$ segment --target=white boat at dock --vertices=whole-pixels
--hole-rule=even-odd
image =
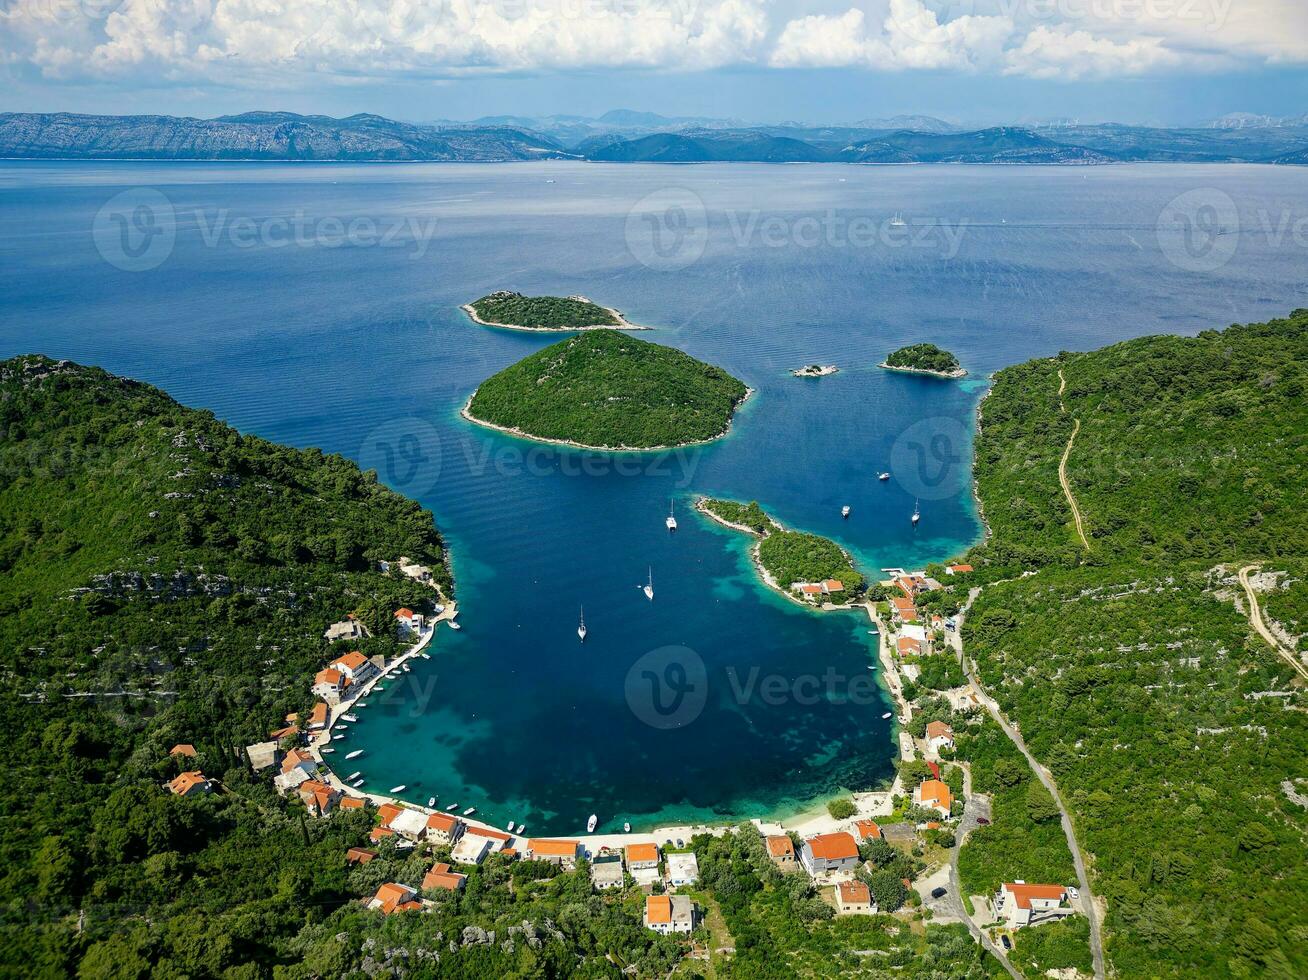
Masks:
[[[623,824],[624,833],[631,833],[631,825],[628,821]]]
[[[506,830],[510,833],[514,831],[515,824],[512,820],[508,822]]]
[[[359,720],[356,716],[352,714],[346,713],[341,716],[345,721],[352,722],[356,722]]]
[[[325,747],[320,750],[323,754],[333,753],[336,750],[332,747]]]
[[[526,827],[525,823],[521,823],[523,824],[519,824],[516,834],[521,835],[525,834],[525,827]]]
[[[449,805],[445,808],[446,812],[451,812],[455,811],[458,807],[458,803],[454,803]]]
[[[353,788],[358,788],[362,786],[365,780],[361,778],[351,784]]]
[[[587,823],[587,832],[592,833],[594,832],[598,822],[598,818],[596,814],[591,814]]]
[[[341,740],[345,738],[346,737],[342,734],[337,734],[333,736],[333,740]]]
[[[405,784],[401,784],[391,788],[388,792],[393,794],[403,792],[407,788]]]
[[[362,776],[361,771],[356,771],[347,777],[346,778],[345,782],[352,782]]]
[[[420,655],[422,659],[426,660],[430,660],[431,656],[426,652],[422,652]]]
[[[452,630],[461,630],[461,625],[457,622],[450,620],[449,625]]]
[[[410,666],[406,663],[406,664],[402,665],[402,670],[405,672],[411,672],[411,670]]]
[[[345,758],[349,760],[359,757],[363,754],[364,750],[358,749],[359,750],[354,750],[347,754]]]
[[[470,807],[463,810],[462,816],[469,816],[476,812],[476,807]]]
[[[431,796],[428,801],[427,806],[430,809],[434,808],[436,801],[436,796]]]

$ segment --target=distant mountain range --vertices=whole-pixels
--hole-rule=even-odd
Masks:
[[[488,117],[469,122],[407,123],[365,113],[341,119],[280,112],[254,112],[216,118],[13,113],[0,114],[0,157],[48,159],[306,160],[333,161],[447,161],[492,162],[552,159],[658,163],[763,162],[1094,164],[1135,161],[1304,163],[1308,158],[1308,116],[1271,120],[1239,113],[1197,128],[1167,129],[1114,124],[998,127],[966,130],[931,116],[906,116],[866,120],[850,126],[814,126],[802,123],[751,126],[732,120],[664,116],[617,109],[602,116]]]

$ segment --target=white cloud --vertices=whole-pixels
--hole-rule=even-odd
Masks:
[[[1081,31],[1057,30],[1038,26],[1027,35],[1019,46],[1007,52],[1004,73],[1025,75],[1037,78],[1061,78],[1073,80],[1089,76],[1112,76],[1137,75],[1180,64],[1184,58],[1177,52],[1167,49],[1160,38],[1143,38],[1119,43]]]

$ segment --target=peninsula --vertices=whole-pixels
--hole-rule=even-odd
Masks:
[[[461,307],[475,323],[490,327],[541,332],[565,332],[602,329],[627,330],[646,330],[650,328],[629,323],[617,310],[601,306],[580,295],[564,297],[547,296],[529,297],[517,292],[500,290]]]
[[[921,374],[950,379],[963,378],[967,373],[961,366],[954,354],[930,343],[920,343],[900,348],[889,355],[878,367],[890,370]]]
[[[718,367],[704,363],[683,352],[606,330],[581,333],[535,352],[481,383],[461,412],[468,421],[541,441],[599,450],[634,450],[663,449],[712,441],[728,432],[736,408],[752,392],[745,384]]]
[[[866,588],[864,577],[854,567],[851,557],[832,540],[816,535],[787,529],[765,512],[755,500],[748,504],[717,498],[701,497],[696,500],[696,509],[710,519],[724,526],[759,538],[750,551],[756,572],[766,585],[795,602],[820,608],[849,608],[859,600]]]

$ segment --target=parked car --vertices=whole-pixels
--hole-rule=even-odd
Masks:
[[[938,887],[933,889],[930,894],[932,898],[937,899],[944,897],[947,893],[946,887]]]
[[[990,825],[990,819],[983,817],[978,817],[976,822],[980,825]]]
[[[1007,934],[1002,934],[1000,939],[1005,950],[1011,951],[1013,947],[1010,939]]]

